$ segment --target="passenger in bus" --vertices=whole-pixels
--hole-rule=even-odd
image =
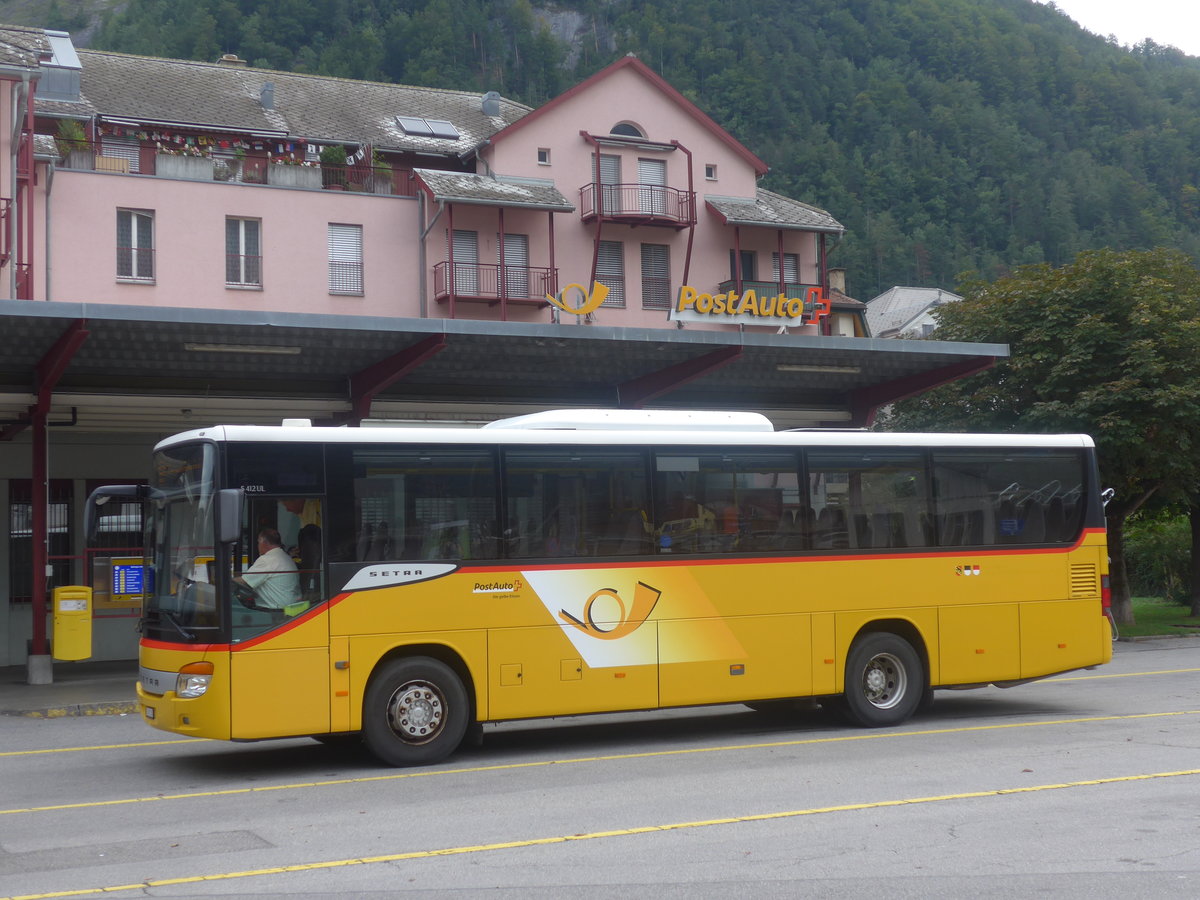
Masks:
[[[255,595],[257,608],[282,609],[301,600],[298,570],[295,562],[282,547],[280,533],[273,528],[263,528],[258,535],[258,558],[239,576],[235,576],[235,581],[252,590]]]

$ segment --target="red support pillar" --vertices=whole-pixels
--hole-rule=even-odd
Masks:
[[[49,651],[46,628],[48,544],[48,453],[47,422],[55,387],[76,353],[88,336],[85,319],[74,321],[35,366],[35,381],[36,401],[28,410],[28,422],[33,429],[31,470],[32,478],[32,628],[31,657],[48,657]],[[45,683],[48,679],[30,677],[31,683]],[[31,662],[31,674],[35,668]]]
[[[30,656],[48,656],[50,651],[46,625],[46,606],[48,551],[48,470],[47,411],[38,404],[30,408],[30,417],[32,429],[32,534],[32,638],[30,650]]]

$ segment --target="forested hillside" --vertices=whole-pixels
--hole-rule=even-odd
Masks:
[[[772,166],[764,186],[824,207],[848,227],[830,262],[847,267],[849,292],[867,300],[895,283],[953,288],[964,269],[990,277],[1020,263],[1068,263],[1080,249],[1170,246],[1200,256],[1200,61],[1149,43],[1127,50],[1088,34],[1055,10],[1026,0],[556,0],[188,0],[132,0],[117,4],[87,40],[96,48],[209,60],[228,51],[266,67],[502,93],[535,106],[626,52],[635,52]],[[56,23],[79,26],[82,2],[51,0]]]

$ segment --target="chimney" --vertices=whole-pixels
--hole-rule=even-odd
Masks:
[[[275,86],[273,82],[264,82],[260,90],[260,101],[263,108],[269,110],[274,108],[274,96]]]
[[[484,115],[494,117],[500,115],[500,95],[494,91],[489,91],[482,96],[481,101],[481,107]]]
[[[846,294],[845,281],[845,268],[829,268],[827,271],[828,284],[831,291],[837,291],[843,294]]]
[[[244,67],[248,66],[248,62],[239,58],[236,54],[225,54],[216,60],[216,64],[225,66],[240,67]]]

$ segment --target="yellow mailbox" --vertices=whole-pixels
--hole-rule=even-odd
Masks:
[[[55,588],[53,592],[53,629],[52,652],[56,660],[82,660],[92,656],[92,591],[91,587],[74,585]]]

